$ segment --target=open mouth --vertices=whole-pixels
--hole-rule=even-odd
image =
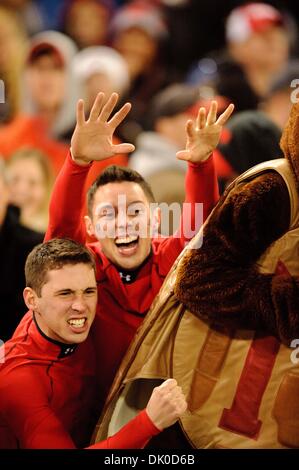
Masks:
[[[85,317],[81,318],[76,318],[70,319],[67,321],[68,323],[72,328],[79,329],[84,327],[87,320],[87,318]]]
[[[118,250],[121,254],[130,255],[134,254],[137,249],[138,245],[139,237],[136,235],[128,235],[124,237],[117,237],[115,240],[115,244]]]

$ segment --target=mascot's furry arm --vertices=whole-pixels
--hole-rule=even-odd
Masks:
[[[258,329],[274,335],[289,346],[291,339],[299,338],[299,278],[284,274],[261,274],[257,269],[257,261],[269,246],[289,229],[290,217],[290,202],[287,188],[281,176],[275,172],[268,172],[248,182],[236,186],[228,195],[221,198],[205,228],[202,248],[190,251],[179,268],[175,289],[176,296],[193,312],[202,317],[233,328]],[[280,144],[284,155],[288,160],[293,171],[299,193],[299,103],[293,105],[288,122],[284,130]]]
[[[262,274],[258,272],[256,262],[268,247],[288,230],[290,219],[290,205],[288,192],[282,177],[277,173],[269,172],[235,188],[225,197],[220,200],[205,228],[203,236],[203,246],[197,250],[190,250],[180,266],[174,293],[191,311],[203,318],[234,328],[246,328],[264,330],[278,337],[289,345],[291,339],[299,338],[299,279],[285,275]]]

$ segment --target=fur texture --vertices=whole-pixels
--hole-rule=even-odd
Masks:
[[[265,275],[258,272],[256,262],[268,247],[288,230],[290,219],[289,195],[283,179],[277,173],[269,172],[235,188],[220,200],[204,230],[203,245],[199,250],[190,250],[180,266],[175,287],[175,294],[190,310],[202,318],[212,320],[220,325],[240,329],[257,329],[276,336],[289,345],[290,339],[299,337],[299,280],[285,275]]]

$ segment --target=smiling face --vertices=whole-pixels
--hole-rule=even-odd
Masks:
[[[49,270],[47,273],[46,281],[43,285],[39,296],[31,287],[26,287],[24,291],[24,297],[27,307],[35,313],[35,318],[42,332],[50,338],[60,342],[68,344],[81,343],[87,338],[89,331],[95,315],[97,300],[97,288],[94,270],[90,264],[79,263],[77,264],[66,264],[62,268]]]
[[[86,226],[88,234],[95,236],[100,241],[103,252],[112,263],[124,269],[131,270],[137,269],[149,255],[151,250],[151,220],[158,224],[158,218],[156,213],[151,219],[150,204],[143,190],[139,184],[134,182],[124,181],[109,183],[102,186],[95,192],[91,217],[86,216]]]

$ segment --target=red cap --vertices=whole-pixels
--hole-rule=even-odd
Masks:
[[[252,33],[264,31],[266,29],[270,26],[284,26],[284,19],[281,13],[277,9],[270,5],[263,3],[251,3],[247,5],[239,7],[233,10],[228,17],[226,23],[226,37],[228,42],[241,42],[246,40]]]

